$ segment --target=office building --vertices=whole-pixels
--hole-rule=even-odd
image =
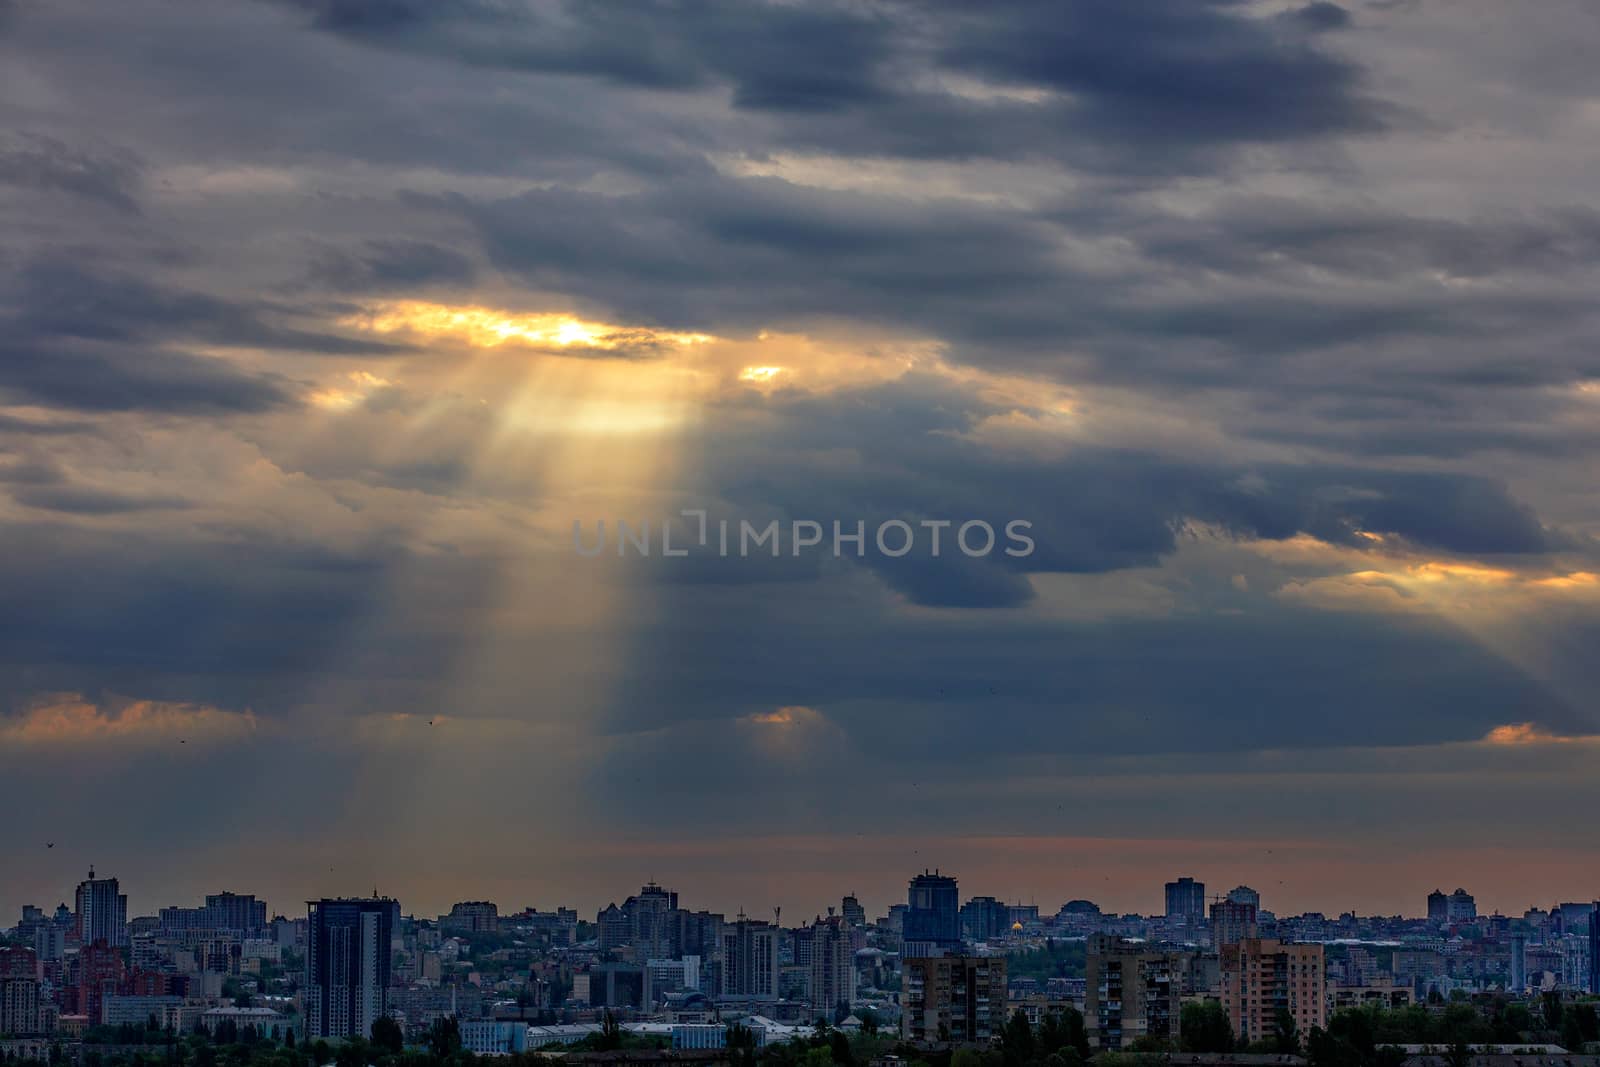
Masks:
[[[396,902],[386,898],[328,899],[308,902],[305,1009],[307,1036],[314,1038],[369,1037],[373,1021],[388,1014],[386,1000],[390,974],[392,925]]]
[[[1177,881],[1165,883],[1165,915],[1170,922],[1197,927],[1204,923],[1206,916],[1205,884],[1190,877],[1180,877]]]
[[[1427,896],[1427,918],[1430,923],[1442,925],[1448,922],[1449,914],[1449,897],[1437,888]]]
[[[1478,917],[1474,897],[1464,889],[1459,888],[1449,896],[1447,903],[1447,920],[1451,923],[1469,922]]]
[[[961,909],[961,927],[964,936],[973,941],[983,942],[1004,938],[1011,932],[1010,906],[991,896],[981,896],[970,899]]]
[[[1247,938],[1220,946],[1222,1001],[1237,1038],[1244,1043],[1270,1038],[1276,1033],[1279,1009],[1287,1010],[1301,1035],[1326,1025],[1326,990],[1324,948],[1321,944],[1286,944],[1271,939]]]
[[[903,964],[903,1008],[900,1033],[908,1040],[923,1042],[951,1042],[959,1044],[986,1044],[1001,1032],[1006,1020],[1006,966],[1004,957],[941,956],[906,959]]]
[[[962,946],[958,881],[953,877],[926,871],[911,879],[908,886],[908,904],[903,921],[903,957],[919,956],[924,957],[958,953]]]

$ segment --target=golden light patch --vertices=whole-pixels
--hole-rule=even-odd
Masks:
[[[328,387],[314,392],[308,397],[312,404],[323,409],[335,411],[349,410],[376,390],[392,385],[391,381],[366,371],[355,371],[347,375],[348,384]]]
[[[660,348],[684,348],[716,341],[712,335],[674,332],[584,320],[566,313],[522,313],[476,305],[455,306],[418,301],[377,303],[339,321],[346,327],[382,334],[409,334],[428,339],[449,340],[479,348],[496,348],[510,344],[546,349],[611,352]]]
[[[1496,746],[1517,746],[1551,744],[1568,744],[1586,740],[1586,738],[1554,734],[1537,726],[1530,721],[1500,725],[1489,731],[1483,739],[1483,743]]]
[[[819,721],[822,717],[816,709],[805,706],[783,706],[768,712],[757,712],[744,717],[746,721],[754,724],[772,726],[790,726]]]
[[[783,367],[775,366],[747,366],[740,371],[738,378],[741,381],[759,384],[768,384],[773,382],[786,371]]]
[[[239,737],[254,733],[259,725],[252,711],[236,712],[205,705],[144,700],[96,704],[77,692],[45,695],[16,716],[0,719],[0,740],[21,744],[91,743],[106,740],[122,742],[144,740],[187,741]]]

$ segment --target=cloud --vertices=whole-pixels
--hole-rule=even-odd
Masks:
[[[138,200],[144,168],[139,156],[126,150],[88,151],[73,148],[49,136],[25,132],[0,135],[0,184],[31,190],[64,193],[129,214],[139,214]]]
[[[1483,744],[1506,747],[1582,743],[1600,740],[1598,736],[1567,736],[1554,733],[1531,722],[1519,722],[1496,726],[1483,737]]]
[[[40,696],[19,711],[0,717],[0,739],[23,746],[53,746],[142,745],[157,743],[213,743],[235,741],[255,735],[259,725],[253,713],[192,704],[118,698],[90,699],[79,693],[60,693]]]

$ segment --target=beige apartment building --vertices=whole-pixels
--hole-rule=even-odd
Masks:
[[[1247,1042],[1270,1038],[1276,1031],[1278,1009],[1288,1010],[1303,1041],[1313,1027],[1325,1027],[1327,1012],[1324,946],[1317,944],[1285,944],[1273,939],[1245,938],[1237,943],[1220,947],[1222,1002],[1239,1040]]]

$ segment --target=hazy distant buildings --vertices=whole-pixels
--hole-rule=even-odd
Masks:
[[[1236,899],[1231,895],[1211,905],[1210,912],[1214,945],[1220,946],[1235,944],[1243,940],[1256,937],[1258,932],[1258,904],[1246,898]]]
[[[1206,919],[1205,884],[1190,877],[1180,877],[1177,881],[1165,883],[1165,916],[1169,921],[1199,927]]]
[[[960,952],[962,942],[958,882],[954,877],[926,871],[911,879],[908,886],[908,905],[904,917],[902,958],[936,956]]]
[[[1309,1034],[1312,1028],[1326,1026],[1326,991],[1324,947],[1320,944],[1284,944],[1275,940],[1252,938],[1219,947],[1222,1001],[1237,1038],[1245,1043],[1271,1037],[1276,1030],[1278,1009],[1287,1010],[1300,1034]]]
[[[498,929],[498,910],[496,904],[486,901],[467,901],[454,904],[449,914],[439,917],[439,928],[446,934],[492,933]]]
[[[675,958],[679,955],[678,935],[678,894],[651,882],[642,887],[639,893],[629,897],[620,907],[612,903],[597,916],[597,930],[600,950],[606,952],[627,947],[635,960]]]
[[[353,899],[325,899],[308,903],[305,1010],[308,1037],[368,1037],[373,1021],[387,1014],[386,998],[391,966],[390,946],[395,902],[384,897]]]
[[[103,941],[113,947],[127,946],[129,942],[127,928],[127,898],[120,891],[117,878],[97,879],[92,867],[86,880],[78,884],[75,897],[75,930],[80,944],[89,945],[97,941]]]
[[[972,897],[961,909],[960,913],[962,933],[970,940],[983,942],[1003,938],[1009,934],[1011,926],[1011,907],[991,896]]]
[[[855,895],[851,894],[844,897],[841,906],[841,915],[848,925],[858,928],[864,928],[867,924],[866,911]]]
[[[901,1035],[911,1041],[946,1042],[987,1044],[1002,1029],[1006,1019],[1006,967],[1004,957],[941,956],[904,959],[903,968],[903,1011],[901,1021]]]
[[[1460,888],[1447,895],[1437,889],[1427,896],[1427,916],[1430,923],[1441,925],[1471,921],[1477,917],[1475,898],[1464,889]]]
[[[165,937],[178,937],[199,932],[208,934],[225,933],[240,939],[262,936],[267,927],[266,904],[253,895],[224,892],[205,896],[205,905],[197,908],[165,907],[158,912],[159,933]]]

